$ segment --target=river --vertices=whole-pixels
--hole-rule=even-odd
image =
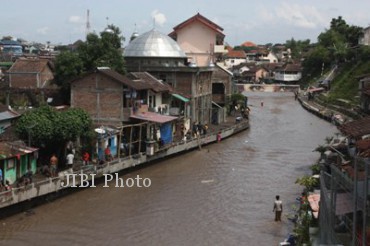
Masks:
[[[95,188],[84,189],[35,208],[28,212],[9,217],[0,221],[0,245],[195,245],[278,245],[291,231],[293,226],[286,216],[292,213],[292,206],[296,204],[295,199],[303,189],[295,183],[296,178],[310,173],[309,166],[317,160],[319,154],[312,150],[322,144],[327,136],[333,136],[337,129],[332,125],[305,111],[294,98],[293,93],[248,93],[251,112],[250,129],[217,143],[138,169],[121,176],[125,179],[138,176],[151,179],[151,187],[117,188],[113,184],[108,188],[104,188],[102,183]],[[275,222],[272,210],[276,194],[281,196],[284,205],[283,222]],[[263,108],[260,101],[264,102]]]

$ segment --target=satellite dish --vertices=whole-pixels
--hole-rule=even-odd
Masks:
[[[100,128],[93,129],[96,130],[94,131],[100,134],[104,134],[105,132],[105,130]]]

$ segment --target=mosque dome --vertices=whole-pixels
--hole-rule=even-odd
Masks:
[[[180,58],[186,58],[186,54],[182,50],[178,44],[170,37],[155,30],[151,30],[139,36],[138,36],[127,45],[124,51],[124,57],[147,57]]]

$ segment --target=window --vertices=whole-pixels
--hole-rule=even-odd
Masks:
[[[15,165],[14,161],[15,163],[14,159],[8,159],[7,165],[7,169],[13,169],[14,167],[14,163]]]

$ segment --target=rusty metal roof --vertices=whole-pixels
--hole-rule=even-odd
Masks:
[[[162,124],[168,122],[172,121],[178,118],[178,117],[171,116],[158,114],[158,113],[151,112],[147,111],[149,112],[143,112],[135,114],[133,114],[129,117],[136,119],[158,123]]]
[[[28,147],[22,142],[16,141],[14,142],[0,142],[0,159],[5,159],[14,157],[18,155],[23,155],[31,153],[36,151],[39,149],[35,148]]]
[[[370,134],[370,116],[369,116],[353,121],[344,124],[337,128],[344,134],[353,138],[359,138],[365,135]]]

